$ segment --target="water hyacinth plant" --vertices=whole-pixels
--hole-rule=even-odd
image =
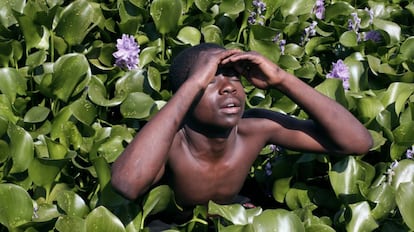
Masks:
[[[414,118],[414,2],[407,0],[382,1],[264,0],[72,0],[9,0],[0,2],[0,231],[148,231],[153,215],[168,210],[175,210],[173,193],[168,186],[158,186],[134,202],[128,201],[115,192],[110,185],[110,166],[137,132],[171,97],[167,76],[171,59],[184,48],[204,42],[216,43],[226,47],[257,51],[318,90],[346,107],[370,130],[375,142],[371,151],[361,156],[338,157],[332,154],[317,154],[296,152],[272,146],[265,147],[253,166],[242,193],[252,198],[258,208],[246,209],[239,205],[220,205],[212,202],[207,206],[195,207],[193,219],[168,231],[238,231],[414,231],[414,161],[412,157]],[[277,90],[257,90],[243,80],[246,95],[246,108],[266,108],[305,119],[309,117],[301,108]]]

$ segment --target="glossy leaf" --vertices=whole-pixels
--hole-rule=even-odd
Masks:
[[[170,32],[176,28],[181,15],[182,9],[182,5],[180,0],[155,0],[151,2],[150,13],[158,30],[161,34],[165,34]]]
[[[414,59],[414,37],[412,36],[408,38],[401,44],[401,46],[400,51],[402,56],[406,59],[409,60],[413,61]]]
[[[100,106],[105,106],[109,107],[118,105],[128,96],[125,94],[119,94],[114,97],[115,98],[109,99],[107,97],[107,92],[106,88],[104,84],[101,80],[94,76],[92,76],[88,89],[88,95],[92,102]]]
[[[201,35],[200,31],[196,28],[188,26],[187,27],[183,27],[178,33],[177,38],[181,41],[185,43],[189,44],[193,46],[199,44],[201,39]]]
[[[2,183],[0,186],[0,223],[10,229],[10,230],[31,221],[33,213],[33,206],[31,198],[29,194],[21,187],[17,185],[7,183]]]
[[[55,180],[56,176],[61,172],[61,168],[69,161],[67,160],[53,160],[41,158],[34,158],[30,165],[28,169],[28,171],[30,178],[36,185],[45,187],[45,188],[49,189],[52,185],[52,184]]]
[[[405,223],[412,231],[414,228],[414,218],[412,217],[414,214],[414,200],[412,196],[412,194],[414,190],[414,182],[405,182],[400,184],[397,190],[396,195],[396,200],[399,210],[400,211]]]
[[[66,102],[70,97],[77,87],[78,84],[86,78],[91,76],[90,69],[87,60],[84,55],[78,54],[73,53],[62,56],[54,63],[53,68],[54,71],[53,76],[53,81],[51,85],[54,94],[60,99]]]
[[[11,102],[15,101],[17,95],[25,95],[26,90],[27,88],[26,84],[26,80],[25,78],[21,76],[21,74],[14,69],[8,68],[0,68],[0,92],[4,94],[8,97]]]
[[[292,15],[297,16],[310,13],[312,10],[314,6],[314,1],[304,0],[300,0],[296,1],[285,1],[285,2],[281,7],[281,12],[284,17],[286,17]]]
[[[255,231],[294,231],[301,232],[306,231],[302,223],[299,218],[293,213],[283,209],[276,209],[274,210],[267,210],[263,211],[263,213],[258,216],[254,218],[253,225]]]
[[[150,116],[151,111],[155,103],[153,99],[148,95],[144,93],[136,92],[134,93],[130,93],[123,103],[122,103],[120,108],[122,115],[126,118],[131,118],[142,119],[147,117]]]
[[[375,18],[373,21],[373,25],[377,27],[379,29],[383,30],[387,33],[390,38],[390,43],[393,44],[398,43],[400,42],[401,30],[400,26],[397,24],[393,22],[381,19]]]
[[[232,224],[237,225],[246,225],[248,222],[248,218],[246,212],[246,211],[243,206],[239,204],[225,205],[219,205],[211,201],[210,201],[208,205],[208,213],[214,215],[219,215],[232,223]]]
[[[145,198],[143,204],[143,211],[142,222],[146,219],[147,216],[155,214],[160,212],[166,209],[166,208],[170,203],[172,195],[172,190],[166,185],[161,185],[151,190]],[[143,227],[143,222],[141,224]]]
[[[80,196],[73,192],[69,191],[62,191],[57,197],[57,203],[60,209],[61,208],[67,215],[71,216],[75,216],[83,218],[84,217],[89,214],[89,209],[82,198]]]
[[[100,13],[97,8],[92,6],[89,1],[85,0],[73,1],[69,6],[65,7],[59,20],[55,30],[56,34],[61,37],[70,45],[76,45],[81,43],[91,29],[98,24],[99,24],[102,19]]]
[[[371,213],[369,205],[367,202],[358,202],[360,203],[350,204],[349,208],[351,212],[351,219],[349,223],[348,223],[346,227],[347,231],[372,231],[378,227],[377,223],[376,222],[372,216]]]
[[[369,186],[374,176],[373,175],[375,172],[373,167],[368,164],[365,164],[363,161],[357,160],[351,156],[350,156],[343,159],[334,165],[329,173],[330,182],[334,191],[338,197],[340,197],[343,201],[352,203],[359,199],[361,193],[359,185]]]
[[[59,217],[57,221],[56,222],[56,229],[60,232],[69,232],[73,231],[73,228],[76,228],[77,231],[82,232],[86,232],[86,228],[85,219],[83,219],[79,217],[63,215],[64,216]]]
[[[7,133],[10,139],[10,153],[13,160],[13,165],[11,171],[16,173],[25,171],[29,167],[34,156],[34,147],[33,140],[29,133],[22,128],[18,126],[13,124],[9,124]]]
[[[30,123],[37,123],[42,122],[46,119],[50,112],[50,109],[46,107],[40,106],[36,106],[34,107],[33,107],[26,113],[24,117],[24,121]]]
[[[87,125],[89,125],[93,123],[97,113],[97,111],[95,107],[92,103],[82,97],[74,102],[70,105],[70,108],[73,114],[78,120]]]
[[[414,182],[414,160],[405,159],[400,161],[394,171],[395,174],[392,179],[392,186],[393,186],[395,190],[398,190],[400,184],[407,182]]]
[[[122,223],[118,217],[117,217],[111,212],[106,208],[102,206],[98,206],[100,207],[95,208],[92,212],[87,215],[85,223],[86,227],[86,231],[91,232],[123,232],[126,230],[125,229]]]

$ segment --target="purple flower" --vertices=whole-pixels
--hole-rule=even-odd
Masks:
[[[372,31],[364,32],[363,35],[364,41],[373,40],[371,41],[377,42],[375,43],[381,42],[382,38],[382,37],[381,33],[375,30],[370,30]]]
[[[267,176],[271,176],[272,174],[272,166],[270,162],[267,162],[265,166],[265,172]]]
[[[315,29],[317,25],[317,22],[315,21],[313,21],[309,26],[304,29],[304,34],[302,38],[302,44],[303,44],[309,41],[309,39],[311,36],[315,36],[316,35],[316,31]]]
[[[324,1],[324,0],[316,0],[316,1],[315,5],[313,9],[313,13],[314,13],[317,19],[321,19],[321,21],[324,17],[325,12]]]
[[[359,31],[361,20],[358,16],[357,13],[353,12],[355,13],[351,13],[352,19],[349,19],[348,22],[348,29],[357,32]]]
[[[413,159],[414,155],[414,144],[413,146],[412,144],[411,149],[407,149],[406,154],[406,158],[409,159]]]
[[[118,50],[117,51],[113,53],[113,55],[116,59],[115,61],[115,65],[119,67],[128,69],[129,70],[136,69],[137,67],[140,49],[133,36],[129,35],[123,34],[121,39],[117,39],[117,44],[116,46]]]
[[[282,56],[284,53],[286,42],[286,40],[282,39],[280,39],[281,35],[279,32],[272,40],[273,43],[278,43],[279,45],[279,46]]]
[[[374,11],[371,9],[365,8],[365,11],[369,14],[370,20],[369,19],[369,24],[372,24],[373,23],[374,15]]]
[[[333,63],[332,71],[325,76],[328,78],[336,78],[341,79],[343,84],[343,88],[346,90],[349,90],[350,86],[349,85],[349,79],[350,75],[348,67],[345,64],[340,58],[336,63]]]
[[[266,4],[263,2],[259,0],[253,0],[252,4],[254,9],[252,12],[251,10],[248,19],[248,23],[252,25],[257,23],[260,25],[264,25],[264,20],[265,16],[264,16],[266,9]]]

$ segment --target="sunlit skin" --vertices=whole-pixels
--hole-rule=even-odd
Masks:
[[[232,203],[242,187],[252,165],[262,148],[268,144],[275,144],[292,150],[342,154],[366,154],[372,146],[372,138],[366,129],[350,112],[334,101],[316,91],[298,78],[283,70],[263,56],[255,52],[245,52],[237,50],[211,49],[200,53],[198,59],[193,66],[186,81],[168,102],[139,132],[121,155],[114,163],[112,169],[112,184],[121,194],[130,199],[135,199],[146,192],[163,177],[167,166],[171,172],[168,176],[177,201],[181,206],[190,206],[206,204],[211,200],[217,203],[224,204]],[[241,74],[256,87],[262,89],[279,89],[308,113],[310,120],[301,120],[279,113],[263,109],[256,109],[244,111],[245,93],[239,78]]]

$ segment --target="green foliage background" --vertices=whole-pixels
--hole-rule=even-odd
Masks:
[[[291,151],[273,151],[266,146],[252,169],[251,177],[256,179],[281,206],[277,209],[258,208],[247,210],[238,205],[221,206],[212,202],[206,207],[196,207],[193,220],[169,231],[207,231],[207,213],[218,215],[211,220],[218,231],[414,231],[414,160],[405,158],[405,151],[414,144],[414,61],[414,2],[407,0],[361,0],[325,1],[325,18],[319,21],[312,12],[315,0],[264,0],[267,7],[262,24],[247,24],[247,18],[253,9],[252,0],[75,0],[6,0],[0,2],[0,231],[147,231],[148,216],[162,211],[172,203],[172,191],[166,186],[159,186],[135,202],[129,202],[114,192],[110,185],[110,166],[141,126],[167,102],[171,95],[166,77],[171,58],[183,48],[203,42],[214,42],[229,48],[258,51],[285,69],[348,108],[372,133],[375,143],[371,152],[363,156],[336,157],[325,154],[296,153]],[[275,90],[266,91],[253,88],[246,83],[247,107],[264,107],[303,118],[308,117],[296,104]],[[113,66],[116,41],[123,34],[133,35],[141,46],[139,69],[128,71]],[[343,59],[351,72],[350,91],[343,91],[341,80],[325,78],[337,59]],[[347,29],[351,13],[356,13],[362,19],[360,32],[376,30],[382,34],[382,42],[360,41],[357,33]],[[316,35],[302,43],[303,32],[314,21],[318,22]],[[273,40],[276,35],[287,41],[284,52]],[[266,177],[265,166],[270,163],[273,173]],[[365,7],[374,11],[372,23]]]

